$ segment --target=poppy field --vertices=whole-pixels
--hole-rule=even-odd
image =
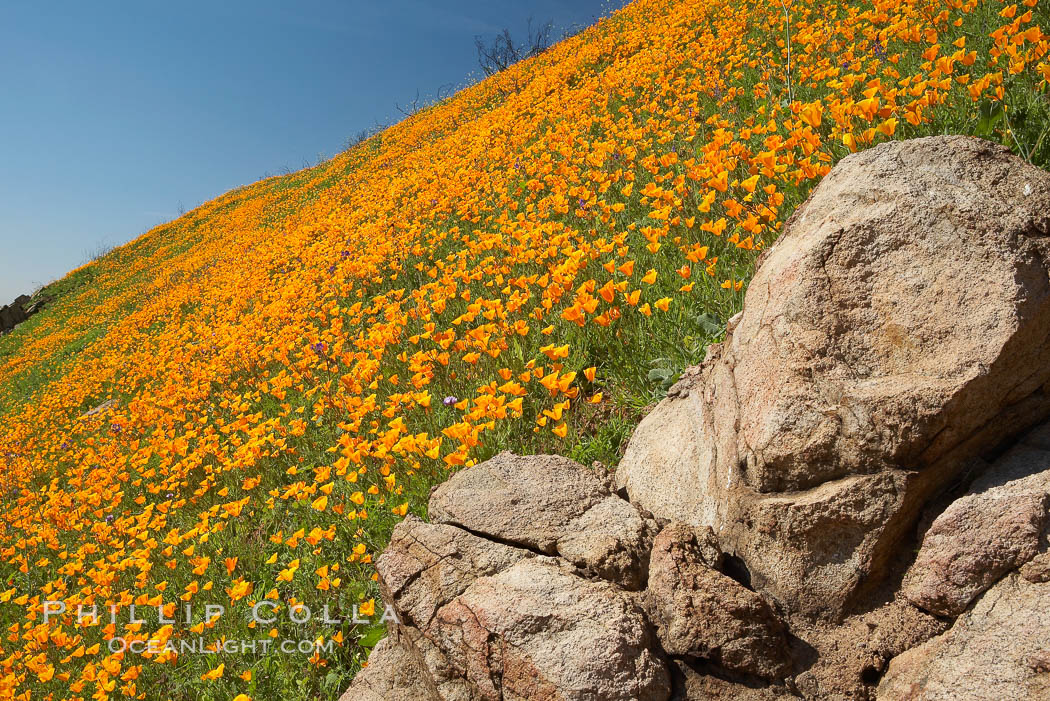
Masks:
[[[816,183],[842,157],[885,141],[946,133],[981,135],[1046,168],[1050,142],[1050,7],[1035,0],[638,0],[575,36],[419,112],[314,168],[235,189],[72,272],[48,288],[53,303],[0,340],[0,699],[337,699],[386,628],[373,564],[395,524],[409,513],[425,517],[428,491],[455,471],[503,451],[556,453],[613,467],[636,420],[723,333],[726,320],[739,310],[756,260]]]

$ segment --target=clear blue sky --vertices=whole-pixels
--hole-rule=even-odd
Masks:
[[[524,32],[528,18],[554,21],[556,32],[576,24],[585,25],[623,4],[622,0],[383,0],[374,1],[294,0],[71,2],[4,0],[0,5],[0,305],[81,264],[97,246],[122,244],[148,229],[230,189],[338,153],[349,136],[376,123],[399,119],[394,103],[435,92],[442,84],[462,85],[477,75],[474,35],[492,36],[506,25],[516,36]]]

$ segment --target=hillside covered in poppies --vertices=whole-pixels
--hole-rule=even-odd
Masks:
[[[1046,168],[1050,150],[1050,8],[1034,0],[883,0],[638,0],[595,26],[410,117],[314,168],[233,190],[52,283],[49,307],[0,339],[0,697],[22,699],[336,699],[385,631],[372,561],[406,513],[424,516],[429,489],[456,471],[505,450],[554,453],[614,467],[638,418],[724,331],[726,320],[739,310],[756,259],[815,185],[842,157],[885,141],[947,133],[983,136]],[[251,611],[261,601],[272,602],[261,625]]]

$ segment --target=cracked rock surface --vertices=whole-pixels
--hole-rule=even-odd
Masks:
[[[1011,574],[983,593],[972,608],[964,613],[946,633],[903,653],[890,662],[889,669],[878,690],[880,698],[938,700],[958,699],[964,689],[966,699],[997,701],[1005,699],[1050,699],[1050,590],[1050,583],[1032,583],[1017,574]]]
[[[669,698],[669,674],[664,664],[654,652],[649,625],[631,595],[605,581],[584,579],[548,558],[521,561],[498,575],[478,579],[461,595],[442,608],[427,633],[464,678],[475,699],[521,699],[546,698],[660,701]]]
[[[437,488],[431,496],[429,513],[433,522],[454,525],[501,542],[507,542],[548,555],[561,555],[586,571],[633,589],[640,588],[652,540],[658,529],[653,519],[641,515],[633,505],[610,492],[608,481],[600,474],[560,456],[519,456],[505,452],[471,469],[462,471]]]
[[[427,523],[410,516],[396,526],[389,545],[380,556],[376,566],[381,575],[381,592],[385,601],[398,603],[398,615],[408,624],[418,627],[426,627],[440,608],[460,594],[477,578],[495,574],[526,558],[535,556],[531,552],[488,540],[451,526]]]
[[[788,651],[784,625],[762,597],[715,569],[718,558],[704,552],[712,549],[708,542],[710,532],[698,534],[685,524],[671,524],[656,537],[650,562],[647,595],[650,614],[657,627],[659,640],[667,654],[683,657],[708,659],[729,670],[771,679],[784,676],[788,669]]]
[[[426,672],[426,692],[443,699],[668,699],[671,676],[634,588],[644,584],[655,523],[609,491],[607,482],[575,462],[551,456],[521,457],[505,453],[456,475],[432,494],[430,513],[443,523],[427,523],[410,516],[395,528],[390,544],[376,562],[381,591],[398,615],[397,637],[404,654]],[[487,520],[486,513],[512,500],[523,508],[506,511],[504,517]],[[524,508],[530,492],[556,495]],[[562,479],[569,489],[550,489]],[[558,558],[541,554],[545,550],[562,553]]]

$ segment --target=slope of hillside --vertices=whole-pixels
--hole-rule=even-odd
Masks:
[[[842,156],[882,141],[936,133],[976,134],[999,141],[1044,167],[1048,156],[1049,11],[1034,0],[1008,5],[997,0],[814,2],[640,0],[576,37],[425,110],[321,166],[237,189],[107,255],[53,285],[54,304],[0,340],[0,627],[0,691],[15,698],[335,698],[383,631],[371,559],[406,512],[422,514],[431,484],[499,450],[548,451],[612,463],[632,419],[684,367],[697,361],[739,305],[755,259],[818,180]],[[253,622],[252,605],[267,600],[267,620]],[[213,655],[179,646],[200,639]]]

